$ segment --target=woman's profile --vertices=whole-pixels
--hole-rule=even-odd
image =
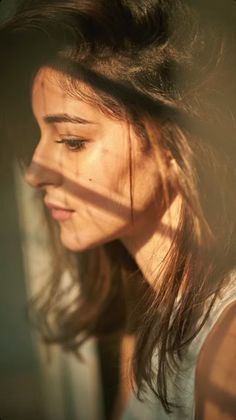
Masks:
[[[234,95],[230,75],[230,44],[223,35],[204,23],[190,5],[183,1],[131,0],[98,0],[40,1],[25,1],[14,17],[1,26],[0,34],[3,62],[1,79],[9,141],[19,155],[26,156],[34,138],[38,138],[26,170],[26,181],[41,193],[51,223],[59,228],[54,240],[55,250],[60,251],[55,273],[35,301],[35,308],[44,340],[48,343],[59,343],[67,350],[76,351],[89,336],[101,337],[117,334],[121,337],[121,382],[113,419],[178,419],[233,420],[236,415],[236,273],[236,152]],[[61,284],[61,275],[65,268],[70,270],[73,281],[71,300]]]

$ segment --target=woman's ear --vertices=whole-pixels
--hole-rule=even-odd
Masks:
[[[167,166],[172,166],[176,164],[174,163],[176,163],[174,158],[170,150],[165,150],[164,153]]]
[[[171,169],[169,170],[174,171],[177,169],[177,164],[175,158],[173,156],[172,152],[170,150],[164,149],[162,153],[163,153],[162,156],[163,159],[167,169]]]
[[[175,158],[174,158],[172,153],[168,150],[166,150],[165,153],[166,174],[166,175],[171,184],[175,185],[177,184],[178,176],[178,166]]]

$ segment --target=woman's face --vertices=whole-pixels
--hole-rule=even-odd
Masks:
[[[52,216],[59,223],[62,243],[68,248],[75,251],[82,251],[115,239],[138,238],[151,229],[151,224],[155,224],[157,212],[155,200],[159,177],[154,158],[151,153],[146,152],[143,142],[125,120],[116,120],[110,116],[104,114],[96,105],[92,105],[70,95],[62,88],[66,76],[54,70],[45,67],[40,70],[34,80],[32,92],[32,109],[41,132],[41,136],[26,174],[27,181],[34,187],[42,189],[45,193],[44,201],[46,206],[50,209]],[[78,87],[84,90],[85,86],[81,83]],[[131,187],[133,203],[131,203]],[[131,209],[133,205],[133,220]]]

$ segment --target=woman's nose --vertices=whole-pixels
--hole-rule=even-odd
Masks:
[[[25,176],[26,182],[30,185],[35,188],[43,188],[50,185],[54,185],[56,186],[60,185],[62,178],[62,174],[59,173],[55,160],[52,155],[50,156],[47,148],[47,153],[42,154],[42,149],[39,144],[34,153],[32,160],[30,164],[26,170]]]

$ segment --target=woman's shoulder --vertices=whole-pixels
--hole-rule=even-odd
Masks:
[[[217,417],[212,411],[208,417],[202,415],[206,401],[215,398],[217,402],[222,400],[230,408],[229,400],[225,399],[226,393],[233,402],[236,397],[236,315],[236,281],[232,278],[225,288],[221,290],[218,296],[207,320],[204,326],[186,351],[186,357],[183,358],[178,369],[167,376],[168,394],[169,399],[174,402],[177,406],[172,415],[167,414],[164,410],[159,400],[153,395],[151,391],[147,388],[143,403],[141,402],[133,395],[123,415],[122,420],[139,419],[144,419],[152,420],[157,418],[162,419],[172,418],[176,420],[191,419],[197,414],[201,413],[196,419],[207,420],[226,420],[221,414]],[[155,369],[158,364],[158,351],[156,351],[153,358],[153,368]],[[236,416],[234,413],[234,417],[227,417],[227,420],[236,420]],[[218,381],[214,383],[216,375],[219,375]],[[224,391],[224,381],[228,384]],[[232,375],[229,380],[228,373],[232,372]],[[220,342],[224,339],[224,343]]]
[[[228,276],[227,280],[218,293],[216,298],[205,323],[196,341],[198,349],[198,353],[202,352],[205,345],[206,345],[208,337],[216,330],[218,329],[222,319],[232,305],[233,307],[236,302],[236,270],[233,270]],[[206,314],[205,310],[206,311],[208,311],[209,305],[211,302],[212,297],[210,296],[205,303],[206,305],[205,309],[199,321],[201,323]]]
[[[227,287],[223,289],[217,300],[213,313],[212,320],[212,327],[206,337],[199,353],[197,362],[196,377],[195,397],[196,419],[207,420],[213,419],[216,420],[235,420],[236,416],[236,283],[234,276]]]

